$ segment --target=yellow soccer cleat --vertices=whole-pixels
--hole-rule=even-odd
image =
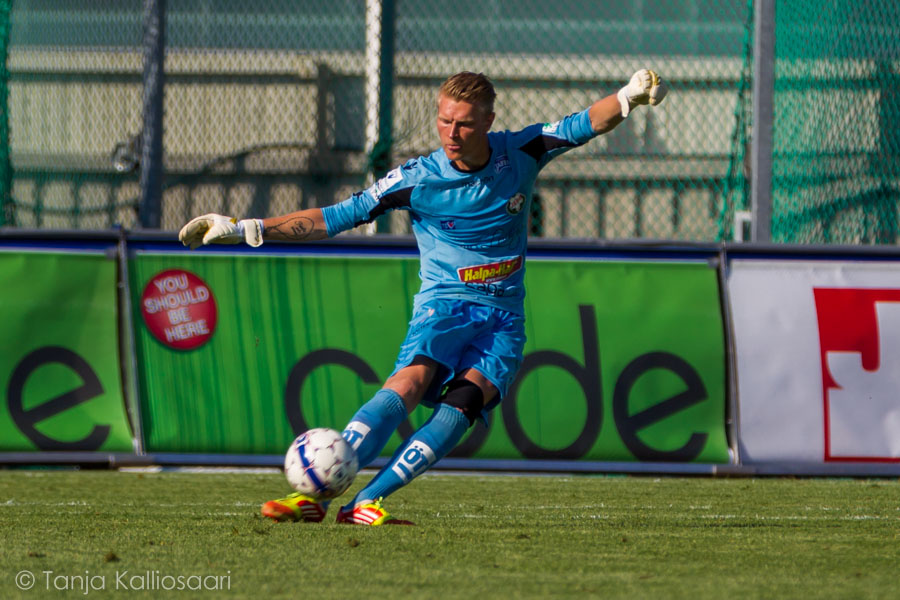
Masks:
[[[381,498],[377,501],[358,505],[352,508],[342,507],[337,516],[337,523],[376,526],[384,524],[389,525],[414,525],[409,521],[394,519],[390,515],[381,505]]]
[[[294,493],[286,497],[266,502],[261,506],[261,514],[276,521],[292,521],[321,522],[325,517],[327,510],[327,503],[321,503],[310,497],[300,493]]]

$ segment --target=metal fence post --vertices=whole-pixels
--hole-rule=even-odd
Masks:
[[[166,0],[144,0],[143,73],[143,123],[140,184],[141,196],[139,210],[141,227],[158,229],[161,225],[161,203],[163,168],[163,115]]]
[[[756,242],[769,242],[772,238],[772,170],[774,103],[775,24],[775,0],[755,0],[754,9],[754,61],[752,110],[753,128],[751,142],[751,204],[752,208],[751,239]]]
[[[392,145],[394,65],[395,0],[367,0],[366,5],[366,64],[365,69],[366,127],[366,151],[369,162],[368,184],[383,176],[390,167]],[[376,223],[377,231],[389,231],[389,221],[384,216]]]

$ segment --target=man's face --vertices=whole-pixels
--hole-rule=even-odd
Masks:
[[[459,169],[467,171],[483,167],[491,155],[487,136],[494,119],[494,113],[487,113],[479,107],[467,101],[457,100],[441,95],[438,101],[437,126],[442,146],[449,160]]]

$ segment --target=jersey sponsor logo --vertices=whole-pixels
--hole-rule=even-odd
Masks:
[[[504,154],[497,157],[494,166],[495,173],[499,173],[506,169],[510,168],[510,162],[508,156]]]
[[[487,264],[471,266],[458,269],[458,275],[460,280],[464,283],[492,283],[506,279],[521,268],[523,263],[522,255],[515,258]]]
[[[382,178],[375,183],[373,187],[373,196],[379,198],[387,191],[397,183],[402,180],[402,175],[399,168],[395,168],[389,172]]]
[[[524,206],[526,197],[523,193],[518,193],[507,201],[506,209],[507,213],[511,215],[515,215],[521,212]]]
[[[440,222],[440,226],[442,230],[455,230],[456,228],[455,220],[445,220],[447,221],[442,221]]]
[[[560,124],[560,121],[556,121],[556,122],[544,124],[542,128],[542,132],[552,134],[556,133]]]

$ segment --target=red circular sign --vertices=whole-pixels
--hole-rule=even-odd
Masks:
[[[141,313],[147,327],[154,337],[166,346],[180,350],[189,350],[194,349],[206,343],[214,332],[217,320],[217,309],[214,297],[206,283],[194,274],[186,271],[174,269],[160,272],[151,279],[144,289],[141,301]]]

